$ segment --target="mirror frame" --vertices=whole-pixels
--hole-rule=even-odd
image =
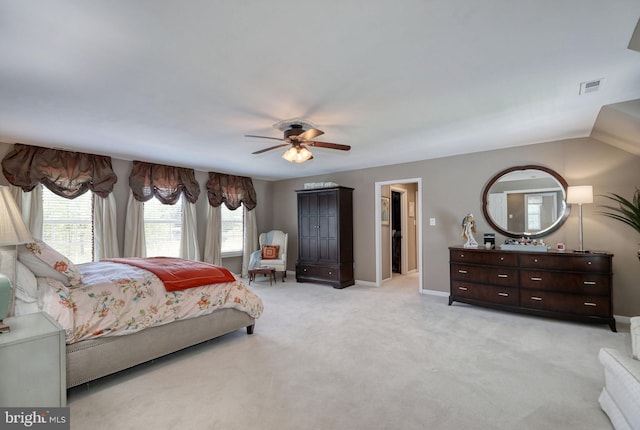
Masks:
[[[528,237],[529,238],[540,238],[549,235],[561,227],[565,222],[569,216],[571,211],[571,205],[566,202],[568,184],[564,178],[556,172],[548,168],[537,165],[525,165],[521,166],[517,166],[505,169],[493,176],[483,190],[482,201],[482,210],[485,219],[492,228],[502,235],[512,238]],[[557,180],[564,190],[565,198],[565,210],[562,216],[556,220],[554,224],[538,233],[530,234],[524,234],[524,232],[511,232],[496,224],[490,216],[488,209],[488,195],[491,188],[501,177],[509,173],[521,170],[537,170],[542,171],[550,175]]]

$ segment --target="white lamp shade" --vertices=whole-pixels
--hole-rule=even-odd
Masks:
[[[0,246],[15,245],[30,242],[33,240],[32,236],[25,224],[14,200],[9,187],[1,186],[0,189]]]
[[[283,158],[291,162],[301,163],[306,161],[312,158],[313,154],[303,145],[293,146],[284,153],[282,157]]]
[[[567,189],[567,204],[588,204],[593,203],[593,186],[569,186]]]

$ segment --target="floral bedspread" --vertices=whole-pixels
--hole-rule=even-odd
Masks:
[[[161,281],[151,272],[132,266],[107,262],[94,262],[77,265],[83,280],[81,285],[74,287],[66,287],[59,281],[49,278],[38,278],[39,302],[40,308],[54,317],[65,328],[67,345],[90,338],[131,334],[148,327],[166,324],[172,321],[191,318],[211,313],[217,309],[232,308],[242,311],[257,319],[263,311],[263,304],[260,298],[239,280],[176,291],[167,292]]]

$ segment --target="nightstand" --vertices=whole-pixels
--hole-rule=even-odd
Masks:
[[[0,334],[0,407],[66,407],[66,356],[65,333],[62,327],[50,316],[43,312],[37,313],[8,318],[4,321],[12,328],[10,332]]]

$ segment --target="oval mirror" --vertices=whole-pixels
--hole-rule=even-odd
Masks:
[[[559,228],[568,218],[571,206],[566,204],[567,183],[559,174],[552,170],[544,167],[531,165],[508,168],[500,172],[491,179],[485,188],[483,194],[483,213],[486,220],[496,231],[508,237],[523,237],[538,238],[546,236]]]

